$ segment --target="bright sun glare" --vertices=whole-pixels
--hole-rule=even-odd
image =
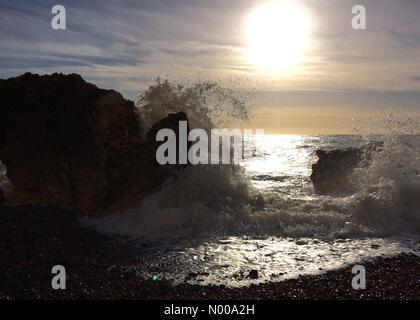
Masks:
[[[290,2],[280,0],[264,4],[252,12],[247,22],[247,29],[248,51],[249,57],[253,63],[266,70],[273,71],[289,71],[292,66],[303,61],[304,51],[307,41],[309,29],[309,19],[301,8]]]

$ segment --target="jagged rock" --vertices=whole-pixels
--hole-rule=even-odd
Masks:
[[[146,134],[146,141],[136,148],[130,149],[128,159],[133,159],[130,164],[129,169],[120,184],[116,188],[130,190],[118,199],[113,199],[113,204],[106,209],[105,212],[114,212],[117,210],[129,209],[133,203],[139,203],[142,197],[159,186],[170,177],[176,175],[177,170],[185,165],[161,165],[157,163],[156,156],[156,150],[162,142],[156,142],[156,135],[159,130],[165,128],[173,130],[178,135],[179,121],[187,121],[187,132],[189,129],[189,125],[187,117],[183,111],[175,114],[170,114],[165,118],[157,122]]]
[[[8,168],[7,175],[10,181],[19,189],[36,194],[38,202],[86,210],[94,210],[105,200],[108,186],[118,180],[117,172],[121,163],[119,156],[124,148],[131,144],[139,130],[135,117],[133,103],[123,99],[119,93],[111,90],[102,90],[91,84],[87,83],[77,74],[68,75],[54,74],[50,76],[40,76],[27,73],[19,77],[0,81],[0,92],[2,97],[0,127],[0,158]]]
[[[187,122],[187,130],[186,134],[188,135],[190,129],[188,120],[187,115],[183,112],[177,112],[179,113],[170,114],[165,118],[159,121],[155,124],[151,128],[146,135],[148,143],[154,146],[153,150],[156,150],[162,142],[157,142],[156,137],[157,133],[162,129],[169,129],[173,131],[176,135],[177,139],[176,148],[177,160],[179,160],[179,152],[180,144],[182,144],[181,138],[179,132],[179,125],[181,120]],[[187,150],[191,147],[191,142],[187,141],[186,146]],[[184,165],[177,165],[177,167],[181,167]]]
[[[316,153],[319,159],[317,163],[312,165],[312,173],[310,177],[313,183],[316,192],[322,194],[333,194],[344,193],[353,191],[354,185],[352,184],[351,177],[356,167],[369,165],[372,152],[384,144],[377,142],[379,143],[371,143],[360,148],[352,148],[340,150],[324,151],[326,150],[317,150]]]
[[[35,205],[56,205],[62,207],[92,211],[103,205],[109,198],[109,194],[116,190],[130,165],[129,150],[138,145],[138,138],[140,130],[135,114],[135,108],[133,103],[124,99],[120,94],[112,90],[104,90],[86,82],[77,74],[64,75],[56,74],[42,76],[28,73],[18,77],[0,81],[0,94],[2,98],[0,105],[0,159],[7,167],[7,177],[17,189],[26,194],[25,201]]]
[[[174,131],[176,135],[178,135],[179,127],[179,122],[182,121],[187,121],[187,125],[188,124],[188,120],[187,115],[183,112],[179,112],[174,114],[170,114],[165,118],[159,121],[155,124],[152,127],[148,132],[146,136],[147,136],[147,138],[148,142],[153,143],[155,142],[155,137],[159,130],[164,129],[170,129]],[[189,131],[189,128],[186,130]]]

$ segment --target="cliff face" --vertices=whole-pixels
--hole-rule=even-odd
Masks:
[[[57,74],[42,76],[27,73],[18,77],[0,81],[0,95],[2,99],[0,103],[0,160],[7,166],[7,177],[17,190],[19,201],[26,204],[56,206],[86,211],[93,211],[106,206],[117,198],[129,187],[135,185],[135,189],[141,191],[159,184],[166,175],[155,163],[154,147],[141,142],[140,128],[136,117],[134,103],[126,100],[114,90],[103,90],[84,81],[80,76],[75,74],[67,75]]]

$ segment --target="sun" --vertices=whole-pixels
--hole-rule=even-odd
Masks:
[[[303,61],[305,48],[307,43],[309,31],[309,21],[308,17],[302,9],[296,5],[286,1],[278,1],[264,4],[254,10],[248,18],[246,27],[248,50],[248,55],[251,61],[261,68],[272,71],[289,71],[291,67]]]

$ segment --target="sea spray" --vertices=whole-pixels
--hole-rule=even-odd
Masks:
[[[183,84],[159,78],[146,91],[139,95],[136,104],[144,132],[148,131],[154,123],[165,117],[170,113],[186,112],[191,128],[197,128],[208,130],[215,128],[226,127],[232,119],[244,121],[250,120],[251,114],[246,100],[242,98],[238,91],[227,88],[216,82],[210,81]]]
[[[242,230],[244,226],[249,225],[249,218],[253,207],[264,204],[260,196],[253,190],[239,167],[227,165],[210,165],[206,166],[191,166],[179,172],[178,176],[165,182],[158,191],[145,197],[141,203],[133,204],[131,208],[123,212],[116,213],[104,218],[84,220],[91,225],[95,225],[99,231],[110,234],[117,234],[141,237],[165,237],[169,238],[178,236],[220,234]]]
[[[139,237],[159,237],[163,238],[214,235],[278,236],[299,238],[304,237],[330,239],[354,237],[368,237],[419,233],[419,217],[420,207],[418,196],[420,191],[419,164],[420,138],[414,134],[418,128],[417,123],[411,119],[406,121],[387,116],[388,134],[382,135],[310,137],[304,136],[267,136],[256,142],[264,147],[264,153],[253,159],[247,159],[240,167],[233,165],[223,166],[205,165],[193,166],[179,170],[175,178],[170,179],[158,190],[136,203],[132,203],[129,209],[117,210],[109,216],[84,222],[97,227],[101,232]],[[185,87],[172,82],[159,80],[144,93],[138,103],[144,128],[150,123],[169,112],[186,111],[194,125],[210,129],[220,120],[217,115],[224,112],[240,118],[249,116],[249,112],[243,109],[244,103],[239,103],[240,99],[233,98],[213,85],[199,84]],[[325,196],[315,194],[309,178],[311,165],[316,160],[314,151],[319,148],[336,149],[361,146],[377,140],[385,143],[372,154],[368,165],[356,169],[353,179],[358,183],[354,193],[346,196]],[[228,107],[223,110],[223,100]],[[402,136],[402,132],[411,134]]]
[[[393,255],[402,252],[418,252],[419,245],[418,238],[402,236],[409,230],[403,225],[388,233],[389,237],[382,238],[388,225],[378,221],[367,222],[360,218],[355,207],[362,199],[361,191],[351,195],[341,197],[323,196],[315,194],[309,179],[310,165],[314,160],[313,151],[318,148],[334,149],[362,145],[368,142],[360,137],[337,136],[333,137],[302,137],[266,136],[259,143],[264,144],[265,153],[263,157],[251,159],[242,165],[242,170],[227,166],[192,167],[182,172],[178,178],[167,181],[160,189],[126,211],[96,220],[85,221],[108,234],[130,235],[135,239],[126,239],[139,256],[140,274],[146,270],[144,278],[150,277],[149,271],[174,283],[211,284],[221,284],[229,286],[242,286],[265,281],[279,281],[304,274],[313,274],[355,263],[374,257]],[[251,280],[246,277],[250,269],[258,270],[259,280]],[[256,190],[263,194],[264,198],[259,198]]]
[[[115,212],[107,217],[95,219],[83,219],[84,224],[96,226],[99,231],[111,234],[121,234],[141,237],[146,236],[166,237],[195,234],[223,233],[227,230],[242,230],[242,226],[249,225],[248,220],[251,211],[263,206],[263,197],[252,187],[242,168],[232,162],[227,165],[202,165],[192,166],[180,169],[176,172],[175,176],[167,181],[154,193],[145,197],[141,202],[131,204],[130,208]],[[214,128],[228,125],[232,119],[245,121],[251,117],[246,103],[238,93],[215,82],[202,82],[183,84],[167,80],[157,79],[153,85],[138,97],[137,105],[139,121],[144,133],[148,131],[154,123],[170,113],[183,112],[187,114],[190,128],[200,128],[209,132]]]
[[[355,215],[356,221],[378,230],[382,230],[386,233],[395,234],[399,232],[410,231],[420,233],[420,136],[412,136],[391,135],[383,137],[384,146],[373,153],[370,166],[359,169],[356,174],[358,178],[358,189],[357,200],[355,204]]]
[[[373,234],[385,236],[408,232],[416,234],[420,234],[420,208],[418,198],[420,194],[420,120],[417,116],[413,116],[413,110],[400,107],[397,113],[394,109],[382,108],[369,118],[370,122],[363,124],[354,118],[356,124],[355,131],[362,139],[364,146],[372,142],[381,142],[381,146],[368,155],[364,162],[366,165],[356,168],[352,180],[355,185],[355,192],[351,199],[349,208],[352,215],[353,225],[363,226],[364,229],[369,229]]]

